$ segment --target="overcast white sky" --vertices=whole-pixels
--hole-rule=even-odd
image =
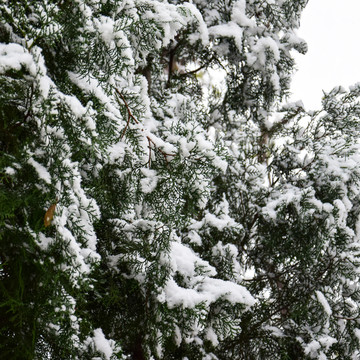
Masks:
[[[360,0],[310,0],[302,15],[301,26],[297,33],[308,42],[308,50],[306,55],[296,56],[298,72],[293,76],[291,101],[302,99],[307,110],[320,108],[322,90],[329,91],[335,86],[340,85],[347,87],[360,81]]]

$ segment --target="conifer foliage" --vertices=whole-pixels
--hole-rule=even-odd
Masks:
[[[357,136],[360,125],[359,84],[347,91],[339,86],[324,96],[322,110],[307,112],[301,102],[285,104],[295,63],[291,51],[306,52],[306,43],[295,34],[307,0],[78,0],[0,1],[0,356],[5,359],[334,359],[358,359],[360,335],[360,297],[359,280],[360,152]],[[223,78],[222,82],[211,81],[214,73]]]

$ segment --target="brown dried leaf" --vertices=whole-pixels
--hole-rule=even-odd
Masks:
[[[45,228],[46,227],[52,224],[51,223],[51,222],[54,216],[55,211],[56,207],[56,203],[53,203],[48,209],[45,214],[44,221]]]

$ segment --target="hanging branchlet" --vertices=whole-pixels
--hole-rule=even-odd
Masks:
[[[122,93],[116,88],[115,87],[116,94],[117,96],[121,98],[121,99],[125,105],[126,109],[128,113],[128,117],[127,122],[123,131],[120,137],[121,140],[123,138],[130,123],[131,118],[137,124],[139,124],[138,120],[134,117],[128,104]]]
[[[129,105],[126,100],[124,96],[119,90],[120,89],[115,88],[116,94],[122,101],[124,104],[126,108],[128,115],[128,117],[127,122],[123,131],[120,138],[121,139],[123,138],[129,126],[131,120],[132,120],[136,123],[135,124],[139,125],[140,123],[135,117],[132,112]],[[146,135],[146,138],[148,142],[149,155],[148,159],[148,163],[149,169],[151,166],[151,153],[153,149],[152,146],[163,155],[166,164],[168,164],[168,157],[173,157],[177,155],[175,154],[167,153],[165,152],[157,146],[153,139],[148,135]],[[143,132],[145,132],[145,128],[139,129]]]

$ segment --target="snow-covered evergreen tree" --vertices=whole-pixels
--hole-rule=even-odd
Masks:
[[[0,1],[0,355],[5,359],[355,359],[360,356],[359,227],[360,158],[358,141],[360,88],[357,84],[348,91],[338,87],[324,97],[322,111],[307,112],[300,103],[285,104],[294,67],[291,51],[306,52],[306,43],[295,34],[306,0],[195,0],[191,2],[176,0],[69,0]]]

